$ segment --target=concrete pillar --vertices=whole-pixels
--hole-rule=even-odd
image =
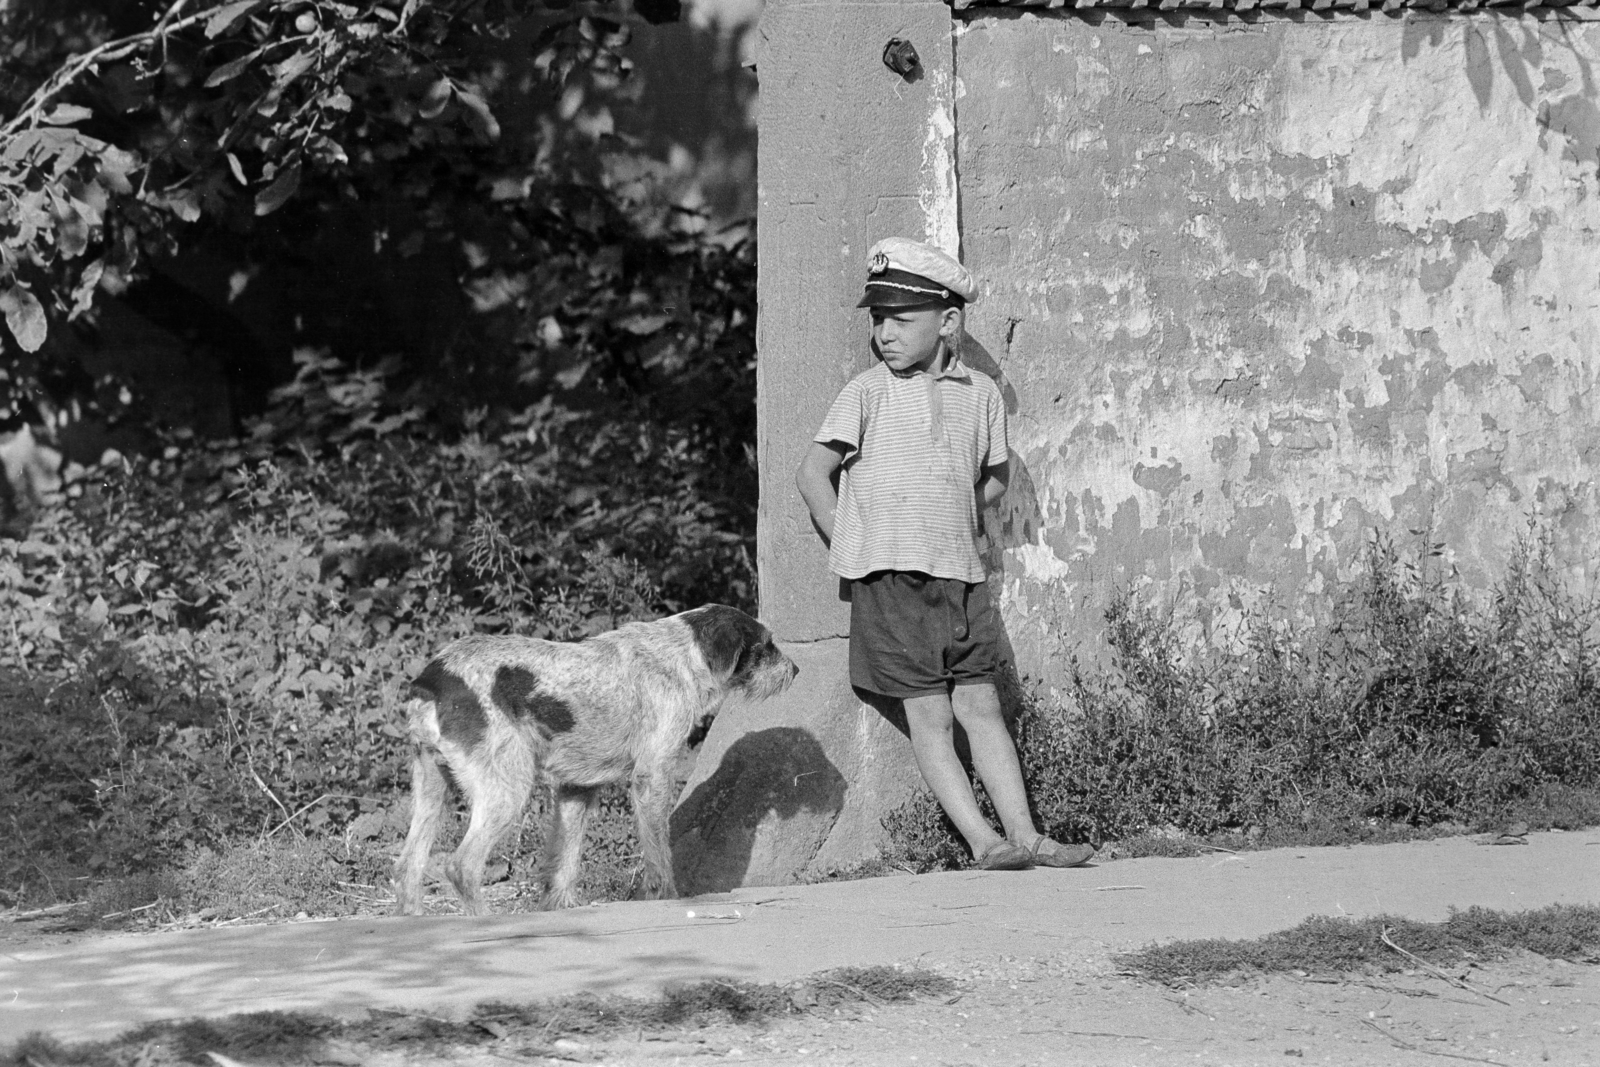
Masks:
[[[758,546],[762,614],[781,639],[806,641],[847,635],[848,613],[805,508],[794,489],[793,473],[834,396],[849,379],[869,366],[866,315],[854,307],[865,278],[866,251],[881,236],[901,235],[935,242],[958,254],[954,161],[953,43],[950,10],[941,0],[770,0],[761,19],[757,71],[760,84],[758,402],[761,491]],[[896,37],[911,41],[921,58],[920,76],[907,81],[881,62],[885,42]]]
[[[793,481],[794,472],[834,396],[849,379],[869,366],[866,314],[854,307],[864,281],[867,249],[882,236],[900,235],[927,240],[959,255],[955,184],[953,43],[950,10],[942,0],[769,0],[762,19],[756,70],[760,81],[758,403],[761,496],[757,546],[762,616],[802,669],[791,691],[759,707],[727,708],[712,728],[674,819],[674,853],[680,888],[690,893],[791,881],[875,857],[883,844],[882,815],[904,801],[919,780],[908,742],[877,710],[861,703],[847,682],[848,608]],[[911,41],[921,60],[909,79],[886,68],[881,57],[891,37]]]

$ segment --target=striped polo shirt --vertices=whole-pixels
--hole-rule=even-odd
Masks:
[[[820,443],[840,442],[851,448],[842,465],[829,566],[841,578],[852,579],[885,570],[917,572],[974,583],[986,580],[977,545],[978,514],[975,487],[984,468],[1007,462],[1009,455],[1005,408],[999,389],[990,378],[953,359],[939,375],[917,370],[901,376],[882,363],[852,379],[837,396],[814,440]]]

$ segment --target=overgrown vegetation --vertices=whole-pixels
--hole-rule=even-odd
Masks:
[[[571,1056],[552,1046],[562,1038],[602,1039],[645,1031],[686,1030],[721,1022],[756,1025],[788,1013],[906,1002],[919,997],[946,995],[955,987],[949,979],[927,971],[877,966],[838,968],[785,985],[715,980],[669,989],[660,999],[583,995],[530,1004],[483,1004],[461,1022],[393,1012],[371,1012],[366,1019],[339,1020],[311,1013],[266,1012],[215,1019],[153,1023],[110,1041],[68,1046],[41,1036],[28,1037],[0,1056],[0,1067],[110,1067],[131,1062],[153,1064],[206,1062],[208,1052],[255,1062],[311,1061],[333,1041],[341,1042],[346,1053],[379,1052],[403,1041],[408,1049],[472,1048],[494,1043],[496,1054]]]
[[[135,879],[101,915],[161,902],[168,913],[207,907],[240,916],[268,906],[338,915],[356,898],[386,896],[388,854],[398,833],[409,755],[399,708],[404,686],[442,642],[471,631],[511,631],[568,640],[713,600],[753,609],[754,476],[748,446],[753,401],[749,248],[693,244],[678,253],[692,286],[679,313],[719,323],[692,351],[658,344],[649,387],[531,394],[526,405],[459,411],[428,399],[428,384],[392,382],[385,368],[355,371],[318,352],[299,353],[299,373],[245,438],[212,444],[177,437],[161,459],[116,463],[80,484],[77,499],[42,516],[25,541],[0,541],[0,691],[12,724],[0,766],[0,890],[6,903],[38,906],[84,896],[86,882],[166,871],[169,881]],[[624,799],[619,791],[602,800],[587,891],[603,898],[627,894],[636,857]],[[193,887],[238,883],[249,869],[262,884],[301,885],[299,899],[263,900],[261,886],[202,901]],[[723,417],[672,400],[682,389],[724,397]]]
[[[1411,558],[1383,540],[1371,546],[1362,576],[1334,606],[1332,622],[1312,632],[1260,613],[1234,645],[1217,649],[1186,637],[1183,620],[1123,592],[1106,612],[1110,665],[1075,664],[1067,699],[1056,701],[1020,685],[1007,694],[1017,719],[1019,753],[1039,826],[1060,840],[1121,840],[1140,853],[1183,854],[1202,842],[1223,845],[1332,844],[1432,831],[1457,832],[1517,820],[1538,828],[1571,828],[1600,822],[1600,652],[1594,642],[1595,605],[1566,590],[1540,537],[1529,536],[1490,601],[1475,601],[1439,574],[1437,545]],[[921,870],[955,868],[967,862],[965,849],[929,794],[924,793],[886,819],[899,862]]]
[[[1311,917],[1293,928],[1250,941],[1203,939],[1156,945],[1117,958],[1118,966],[1145,979],[1169,985],[1198,984],[1237,974],[1298,973],[1323,976],[1356,973],[1397,973],[1425,965],[1444,968],[1499,959],[1517,950],[1574,962],[1595,962],[1600,949],[1600,906],[1554,905],[1516,914],[1478,907],[1454,913],[1444,923],[1425,923],[1392,916],[1359,919],[1325,916]]]
[[[754,608],[754,256],[748,226],[706,235],[707,219],[606,183],[600,157],[626,151],[608,111],[628,90],[630,34],[678,16],[678,1],[432,0],[10,0],[0,10],[10,56],[0,81],[0,315],[0,430],[81,417],[139,456],[90,471],[68,507],[15,516],[0,491],[0,523],[27,533],[0,543],[0,700],[12,728],[0,753],[0,906],[28,908],[82,900],[86,919],[344,912],[385,902],[389,854],[402,827],[407,755],[397,701],[432,649],[463,632],[504,630],[568,639],[713,600]],[[96,322],[112,298],[182,340],[190,357],[228,377],[220,443],[161,422],[162,398],[78,364],[67,341],[117,348]],[[620,790],[603,795],[584,891],[602,899],[628,893],[636,856]],[[227,285],[203,295],[177,279],[196,248]],[[519,864],[535,859],[532,834],[507,846]],[[268,315],[234,317],[258,296]]]

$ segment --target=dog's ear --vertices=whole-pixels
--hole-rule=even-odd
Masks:
[[[712,673],[721,678],[731,676],[736,670],[746,650],[760,645],[767,640],[767,632],[764,626],[740,610],[722,605],[709,605],[685,613],[681,616],[692,632],[695,642]]]

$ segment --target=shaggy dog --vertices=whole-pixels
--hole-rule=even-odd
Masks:
[[[775,646],[766,627],[736,608],[713,604],[654,622],[640,622],[572,644],[515,636],[472,636],[454,642],[438,654],[416,679],[408,706],[409,731],[415,743],[412,822],[395,871],[399,911],[420,915],[422,875],[446,809],[447,777],[464,793],[471,809],[468,830],[444,869],[470,915],[484,913],[481,886],[486,859],[498,840],[517,822],[541,771],[552,786],[553,801],[542,861],[545,908],[574,907],[584,831],[600,785],[628,779],[644,862],[644,893],[656,897],[676,896],[668,836],[674,758],[696,726],[710,721],[730,693],[758,701],[786,689],[798,670]]]

